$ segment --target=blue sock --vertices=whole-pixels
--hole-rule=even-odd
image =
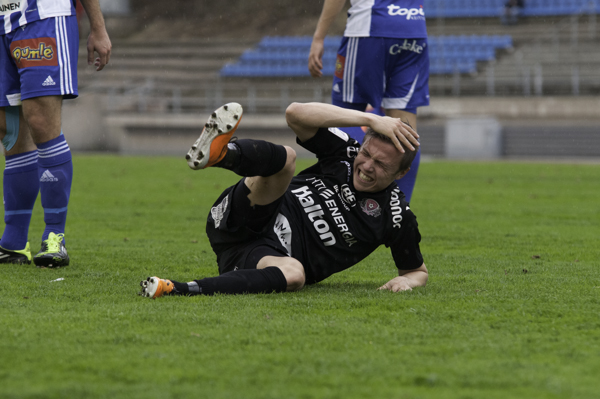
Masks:
[[[419,169],[421,151],[419,150],[416,155],[411,165],[409,172],[404,176],[400,179],[396,181],[401,191],[405,194],[407,202],[410,202],[417,177],[418,167]]]
[[[45,143],[37,145],[39,155],[38,170],[40,185],[41,200],[44,211],[44,219],[46,226],[42,237],[42,241],[47,239],[50,232],[57,234],[64,233],[65,227],[73,173],[72,159],[70,149],[65,139],[64,135],[62,135]]]
[[[28,232],[32,213],[39,189],[38,164],[38,155],[37,151],[32,151],[15,155],[6,156],[6,166],[4,170],[4,178],[3,183],[5,216],[4,214],[5,227],[4,232],[0,241],[0,246],[6,249],[15,250],[23,250],[26,246],[28,239]]]

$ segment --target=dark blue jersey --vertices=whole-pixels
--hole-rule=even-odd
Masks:
[[[345,31],[343,36],[350,37],[375,37],[398,38],[427,38],[425,13],[423,5],[424,0],[351,0],[351,6],[348,12],[348,18]]]

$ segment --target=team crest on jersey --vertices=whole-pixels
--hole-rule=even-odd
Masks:
[[[336,59],[335,72],[335,76],[340,79],[343,79],[344,72],[345,58],[347,58],[343,56],[339,54],[338,54]]]
[[[39,66],[57,66],[58,62],[56,54],[56,42],[54,38],[46,37],[42,38],[37,38],[14,41],[10,47],[11,53],[16,65],[19,69],[28,67]]]
[[[377,217],[381,216],[381,208],[377,201],[376,201],[372,199],[364,199],[360,201],[360,206],[363,212],[370,216]]]

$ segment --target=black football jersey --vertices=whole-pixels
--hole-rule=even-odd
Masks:
[[[342,271],[358,263],[382,244],[390,248],[397,268],[407,270],[420,267],[423,263],[419,245],[421,239],[415,216],[395,182],[382,191],[375,193],[358,192],[354,189],[352,177],[353,163],[360,147],[359,143],[337,128],[323,129],[311,139],[298,144],[317,155],[318,162],[294,177],[286,193],[274,226],[274,237],[289,255],[297,259],[305,266],[307,284],[316,283],[335,273]]]

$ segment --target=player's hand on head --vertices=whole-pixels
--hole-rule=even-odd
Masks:
[[[419,137],[418,133],[408,124],[398,119],[399,120],[401,124],[400,126],[400,130],[404,138],[410,142],[415,149],[419,147],[420,146]],[[401,141],[410,148],[412,146],[409,146],[405,141]]]
[[[374,130],[390,138],[400,152],[404,153],[401,143],[405,145],[409,149],[413,151],[420,145],[418,139],[419,137],[416,131],[399,119],[385,116],[374,118],[374,122],[369,126]]]
[[[314,39],[311,45],[308,61],[308,68],[311,76],[316,77],[321,77],[323,65],[322,64],[322,59],[324,52],[324,40]]]
[[[88,65],[95,64],[97,72],[101,70],[109,63],[111,54],[112,45],[110,39],[106,30],[100,30],[95,32],[91,32],[88,38],[87,44],[88,58]],[[94,58],[96,52],[98,56]]]
[[[391,280],[382,286],[377,289],[380,290],[386,290],[394,292],[408,291],[412,291],[412,289],[407,278],[400,276]]]

